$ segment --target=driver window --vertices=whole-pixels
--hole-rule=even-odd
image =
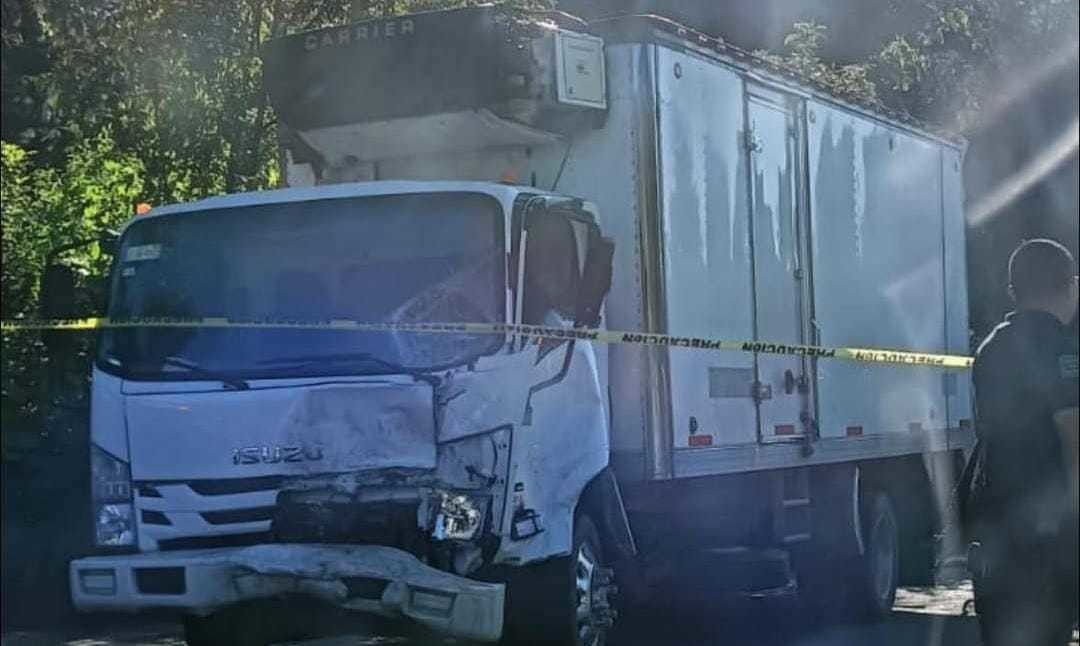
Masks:
[[[548,213],[533,216],[528,223],[526,243],[524,298],[522,315],[524,324],[568,326],[573,322],[580,271],[577,245],[572,225],[566,217]]]

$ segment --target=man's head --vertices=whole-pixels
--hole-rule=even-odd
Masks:
[[[1069,323],[1076,313],[1080,296],[1077,283],[1075,260],[1069,251],[1058,242],[1047,239],[1033,239],[1021,243],[1011,255],[1009,261],[1009,286],[1010,294],[1019,308],[1042,310],[1054,315],[1065,324]]]

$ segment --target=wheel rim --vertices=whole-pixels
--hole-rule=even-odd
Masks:
[[[585,541],[576,551],[575,560],[575,593],[576,597],[575,632],[577,639],[577,643],[583,646],[597,646],[602,643],[602,632],[596,629],[594,614],[594,597],[596,585],[596,575],[598,564],[596,557],[589,543]]]
[[[877,517],[872,534],[870,559],[871,567],[871,581],[872,589],[878,600],[883,605],[888,603],[895,587],[897,548],[897,541],[895,529],[889,518],[883,514]]]

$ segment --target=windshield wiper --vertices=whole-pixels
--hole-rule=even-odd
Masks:
[[[343,353],[311,354],[282,357],[261,361],[259,365],[286,366],[293,368],[303,368],[320,365],[363,364],[374,364],[391,373],[398,374],[406,374],[418,379],[429,380],[434,379],[431,375],[415,368],[410,368],[382,358],[367,352],[351,352]]]
[[[162,359],[162,364],[182,368],[192,373],[222,382],[226,386],[235,390],[246,390],[250,387],[247,381],[239,378],[231,377],[203,368],[197,364],[185,358],[173,356],[167,356]]]

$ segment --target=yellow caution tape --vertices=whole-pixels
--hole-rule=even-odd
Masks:
[[[257,329],[314,329],[318,330],[485,334],[516,334],[543,338],[584,340],[612,344],[626,344],[709,350],[722,350],[846,360],[860,362],[948,368],[970,368],[973,363],[972,357],[885,349],[846,347],[829,347],[754,341],[723,340],[699,337],[617,331],[586,328],[571,328],[495,323],[372,323],[335,319],[323,321],[281,320],[232,320],[224,318],[163,318],[150,317],[116,320],[105,318],[57,319],[29,319],[7,320],[0,322],[0,331],[7,332],[23,330],[89,330],[107,328],[234,328]]]

